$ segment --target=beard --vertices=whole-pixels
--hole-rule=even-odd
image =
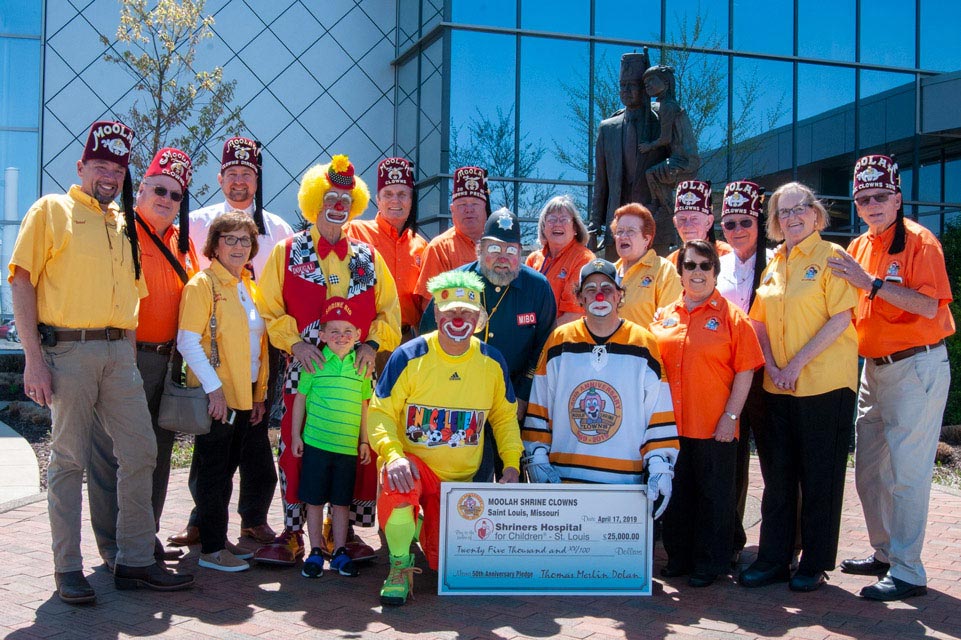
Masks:
[[[486,267],[482,261],[478,263],[480,272],[489,282],[496,286],[507,286],[518,277],[520,270],[520,265],[516,268],[505,273]]]
[[[93,197],[102,205],[108,205],[114,201],[120,188],[118,187],[108,187],[96,182],[93,187]]]

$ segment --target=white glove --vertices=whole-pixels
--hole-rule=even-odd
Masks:
[[[560,478],[557,472],[550,464],[547,449],[544,447],[537,447],[529,456],[524,456],[521,460],[523,466],[527,472],[530,483],[560,483]]]
[[[665,511],[669,503],[672,491],[673,468],[669,463],[658,456],[654,456],[648,460],[648,466],[649,472],[647,486],[647,496],[651,510],[655,502],[659,496],[663,498],[662,502],[656,513],[652,517],[657,520]]]

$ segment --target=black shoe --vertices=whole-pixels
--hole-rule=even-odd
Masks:
[[[670,578],[683,576],[691,573],[691,568],[679,565],[673,565],[669,563],[660,569],[660,576],[664,578]]]
[[[914,585],[896,578],[890,575],[886,575],[873,585],[862,588],[859,595],[867,599],[882,601],[887,601],[902,600],[911,597],[925,595],[928,593],[925,585]]]
[[[688,585],[695,588],[701,588],[709,586],[716,580],[716,574],[698,571],[696,571],[688,578]]]
[[[63,572],[55,572],[55,582],[59,598],[64,602],[71,604],[80,604],[93,602],[96,598],[95,592],[81,571],[77,571]]]
[[[865,559],[849,559],[845,560],[840,563],[840,570],[844,573],[859,575],[884,576],[890,570],[890,564],[878,561],[873,554]]]
[[[195,583],[192,575],[174,573],[157,563],[156,563],[146,567],[131,567],[118,564],[115,568],[115,585],[118,590],[135,589],[142,587],[159,591],[174,591],[189,588]]]
[[[177,560],[185,554],[182,549],[175,549],[169,550],[165,549],[159,537],[155,537],[154,557],[157,562],[162,563],[169,560],[172,561]]]
[[[789,580],[790,574],[788,567],[763,561],[755,561],[746,569],[741,572],[738,578],[739,584],[745,587],[752,588],[765,586],[779,582],[785,582]]]
[[[807,575],[796,572],[789,582],[789,589],[796,592],[812,592],[818,589],[829,580],[826,573],[822,571],[812,575]]]

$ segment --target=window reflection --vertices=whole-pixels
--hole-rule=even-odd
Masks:
[[[507,27],[517,27],[517,14],[516,0],[480,0],[464,1],[452,1],[452,22],[459,23]]]
[[[786,55],[791,55],[793,51],[794,4],[792,0],[733,0],[734,47],[738,50]]]
[[[834,60],[855,61],[855,0],[834,0],[830,3],[819,0],[798,0],[798,56]]]
[[[525,29],[564,33],[588,34],[590,30],[590,3],[582,0],[524,0],[521,4],[521,27]]]
[[[920,41],[921,57],[920,64],[921,68],[943,71],[951,71],[961,69],[961,49],[958,45],[958,35],[961,31],[961,15],[956,0],[922,0],[920,15]]]
[[[870,6],[866,4],[862,6],[861,18],[860,61],[868,63],[890,66],[911,67],[915,66],[915,2],[890,1],[881,3],[882,6]],[[957,12],[957,4],[953,12]]]
[[[595,0],[595,35],[611,38],[619,38],[654,41],[659,41],[661,37],[661,5],[660,0],[634,0],[628,3],[621,0]]]

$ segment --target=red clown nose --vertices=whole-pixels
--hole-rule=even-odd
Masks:
[[[605,295],[602,293],[598,293],[595,297],[596,302],[601,302],[605,301]]]
[[[458,328],[462,327],[465,323],[465,321],[461,318],[455,318],[451,321],[454,326],[454,327]]]

